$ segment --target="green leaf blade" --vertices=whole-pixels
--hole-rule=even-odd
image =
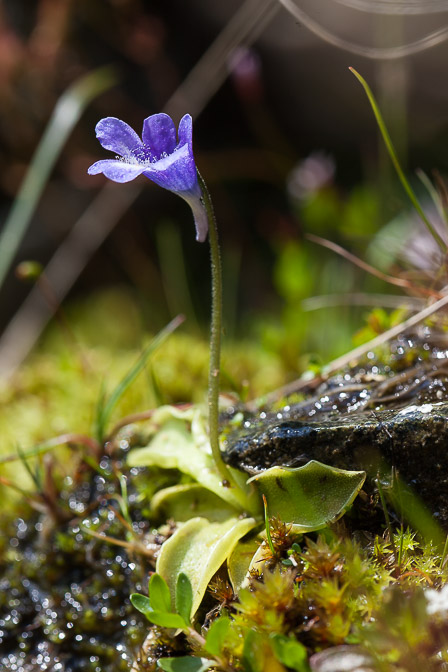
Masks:
[[[138,593],[134,593],[130,595],[130,600],[132,604],[138,611],[146,616],[148,613],[152,612],[151,604],[149,598],[145,596]]]
[[[171,597],[169,589],[166,583],[160,575],[154,572],[149,582],[149,598],[151,607],[154,611],[165,612],[171,612]]]
[[[356,77],[363,87],[372,109],[388,153],[403,187],[415,209],[427,227],[430,233],[439,246],[443,253],[447,253],[447,245],[437,232],[426,215],[415,193],[405,175],[400,163],[395,149],[376,100],[366,80],[352,67],[348,68]]]
[[[276,634],[271,637],[271,643],[274,654],[279,661],[287,667],[297,672],[309,672],[310,668],[308,662],[308,656],[306,647],[295,639],[294,638],[279,634]]]
[[[177,629],[186,630],[188,627],[187,623],[184,620],[179,614],[172,613],[158,612],[154,611],[145,615],[152,623],[161,627]]]
[[[232,506],[209,489],[204,487],[198,483],[190,483],[171,486],[158,491],[151,499],[151,511],[161,520],[173,519],[177,522],[185,522],[193,517],[201,517],[206,518],[212,522],[222,522],[230,517],[239,515],[240,510]]]
[[[179,614],[168,612],[163,612],[155,610],[152,608],[150,599],[147,597],[138,593],[135,593],[130,596],[131,604],[152,623],[163,627],[181,629],[185,629],[188,627],[186,622]]]
[[[191,583],[188,577],[184,572],[180,572],[177,580],[175,597],[176,609],[177,613],[180,614],[186,623],[190,623],[190,619],[193,600],[193,595]],[[168,594],[169,590],[167,586]]]
[[[218,657],[221,655],[222,648],[231,623],[230,619],[226,616],[221,616],[212,623],[207,634],[205,648],[206,651],[212,655]]]

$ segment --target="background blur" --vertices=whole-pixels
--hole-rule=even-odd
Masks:
[[[129,185],[115,185],[85,172],[90,164],[108,154],[95,139],[94,124],[105,115],[124,119],[140,133],[143,118],[165,109],[177,122],[186,111],[193,115],[196,161],[212,192],[221,236],[224,266],[226,337],[260,342],[266,350],[280,356],[293,378],[313,357],[326,361],[350,348],[373,306],[380,308],[366,327],[374,332],[386,326],[390,309],[401,306],[403,294],[304,237],[310,232],[337,243],[388,272],[398,272],[396,256],[382,253],[382,229],[393,220],[402,243],[415,224],[381,142],[365,94],[347,66],[353,66],[368,80],[376,94],[404,166],[425,200],[429,194],[413,174],[416,166],[438,181],[448,169],[447,2],[440,0],[410,1],[374,0],[214,0],[3,0],[0,6],[0,217],[5,226],[16,204],[31,203],[29,222],[0,293],[0,374],[17,368],[44,331],[53,308],[61,301],[72,330],[83,329],[92,344],[107,339],[138,348],[145,333],[154,333],[179,311],[187,315],[186,331],[206,336],[209,310],[209,246],[195,243],[192,218],[186,203],[142,178]],[[55,128],[20,199],[17,195],[58,102],[69,87],[103,66],[113,67],[115,84],[104,70],[93,76],[98,89],[76,123],[70,123],[73,101],[60,111]],[[15,266],[26,259],[47,265],[44,291],[16,276]],[[68,134],[34,207],[32,186],[51,164],[51,149],[64,131]],[[84,306],[90,306],[90,323],[76,322]],[[2,240],[0,258],[8,254],[8,245]]]

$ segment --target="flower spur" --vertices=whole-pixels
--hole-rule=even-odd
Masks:
[[[200,242],[205,242],[208,230],[208,218],[202,199],[192,147],[192,118],[188,113],[180,120],[177,141],[175,124],[167,114],[159,113],[146,118],[143,123],[142,140],[128,124],[114,117],[108,117],[100,120],[96,126],[96,136],[104,148],[116,153],[116,158],[98,161],[89,167],[88,172],[91,176],[102,173],[110,180],[120,183],[129,182],[142,174],[158,185],[181,196],[192,208],[196,229],[196,239]]]

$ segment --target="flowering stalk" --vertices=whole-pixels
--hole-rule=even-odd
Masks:
[[[210,443],[214,461],[225,486],[237,487],[246,507],[247,495],[243,485],[239,486],[236,479],[222,459],[219,444],[219,390],[222,317],[222,272],[217,227],[210,195],[203,179],[197,170],[193,154],[192,133],[192,117],[187,113],[180,121],[177,134],[173,120],[165,113],[152,115],[144,120],[141,139],[128,124],[114,117],[101,119],[96,126],[96,135],[102,146],[116,155],[114,159],[99,160],[89,167],[88,174],[95,175],[101,173],[114,182],[127,183],[142,174],[160,186],[178,195],[188,202],[194,216],[197,242],[204,242],[209,235],[211,258],[212,284],[212,312],[210,346],[210,360],[208,400]]]
[[[222,459],[219,442],[219,399],[220,375],[222,316],[222,267],[216,219],[209,191],[204,180],[198,171],[198,179],[201,189],[208,220],[208,234],[210,247],[212,291],[212,313],[211,318],[210,341],[209,379],[208,390],[209,434],[211,448],[214,461],[219,472],[223,479],[223,485],[238,487],[229,469]]]

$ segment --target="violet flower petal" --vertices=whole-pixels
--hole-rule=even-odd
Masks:
[[[129,164],[122,161],[110,159],[112,160],[102,160],[98,161],[89,167],[88,172],[89,175],[94,175],[102,173],[109,179],[115,182],[122,183],[128,182],[134,179],[144,172],[145,166],[134,164]]]
[[[132,150],[138,149],[142,146],[142,142],[136,132],[126,123],[114,117],[108,117],[99,121],[95,129],[97,138],[105,149],[112,151],[124,157],[128,157]]]
[[[182,117],[179,123],[179,127],[178,131],[179,141],[177,146],[178,148],[186,144],[188,145],[191,153],[192,153],[192,134],[193,132],[192,119],[191,115],[187,114]]]
[[[182,140],[171,154],[147,166],[143,174],[158,185],[177,194],[187,201],[192,210],[196,228],[196,238],[198,242],[205,242],[208,231],[208,217],[202,199],[202,193],[198,182],[196,166],[192,150],[192,121],[190,115],[185,115],[179,125],[179,136]]]
[[[196,237],[199,242],[205,241],[208,233],[208,219],[198,180],[192,145],[192,117],[187,113],[180,121],[178,134],[179,140],[176,146],[176,127],[168,115],[162,113],[151,116],[144,120],[142,137],[144,142],[125,122],[113,117],[102,119],[96,126],[97,137],[104,148],[115,152],[121,156],[124,160],[102,160],[95,163],[87,170],[90,175],[102,173],[108,178],[116,182],[123,183],[130,181],[142,174],[158,185],[181,196],[192,208],[196,229]]]
[[[143,129],[142,136],[143,142],[150,150],[152,155],[158,160],[164,153],[168,155],[172,153],[176,146],[176,129],[173,121],[166,113],[159,113],[146,118],[143,123]]]
[[[170,155],[144,167],[144,175],[160,186],[176,193],[182,195],[186,192],[192,196],[200,198],[201,194],[197,178],[196,168],[194,158],[191,154],[187,145],[176,150]]]

